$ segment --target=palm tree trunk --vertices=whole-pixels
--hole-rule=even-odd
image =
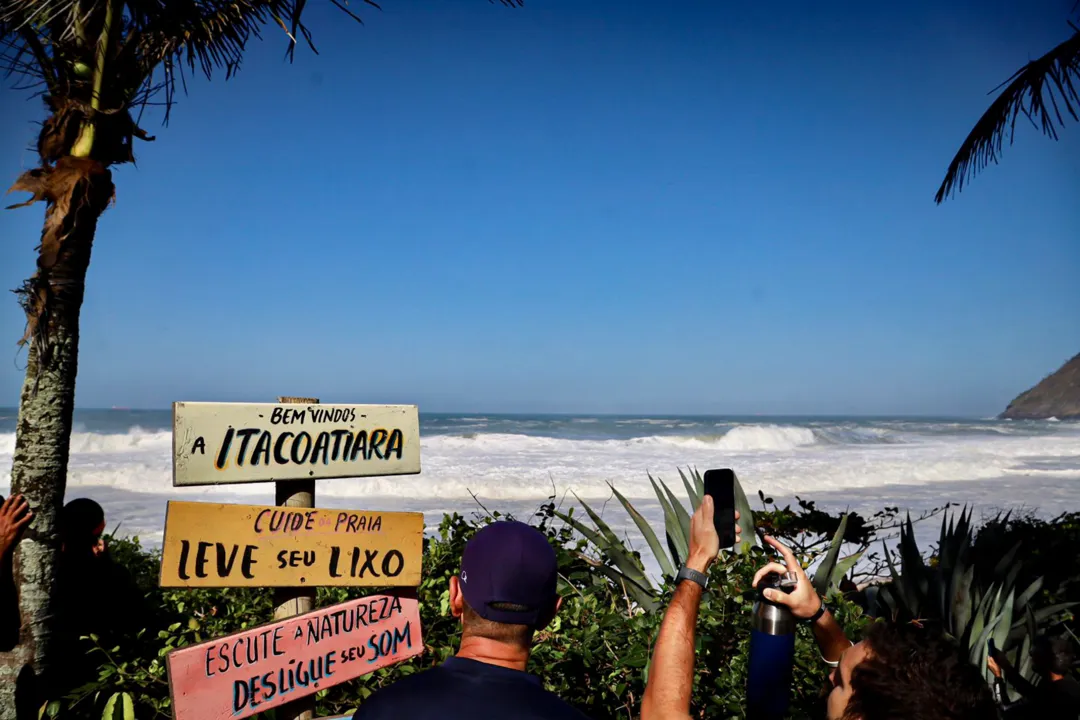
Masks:
[[[54,167],[40,168],[24,175],[14,187],[36,193],[32,201],[45,198],[47,206],[37,271],[21,291],[28,320],[27,341],[29,345],[26,376],[21,395],[12,472],[12,493],[24,494],[36,517],[15,551],[14,577],[19,596],[21,620],[19,644],[13,652],[0,654],[0,720],[34,718],[47,694],[54,696],[63,688],[54,635],[57,600],[57,570],[60,548],[58,518],[64,499],[78,360],[79,316],[97,221],[113,195],[111,173],[95,160],[66,157]],[[86,592],[100,592],[102,588],[86,588]]]

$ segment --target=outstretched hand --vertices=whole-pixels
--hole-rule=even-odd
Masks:
[[[765,598],[775,603],[787,606],[796,618],[803,619],[812,617],[821,606],[822,602],[810,580],[790,549],[771,536],[765,536],[766,542],[780,552],[785,564],[770,562],[756,572],[752,586],[757,587],[760,581],[769,573],[785,574],[789,572],[793,573],[798,581],[795,588],[790,594],[776,589],[766,589],[764,593]]]
[[[0,504],[0,558],[4,557],[14,546],[25,529],[33,519],[33,514],[24,498],[20,495],[13,495]]]
[[[714,505],[712,497],[708,495],[704,495],[700,504],[691,519],[689,546],[689,556],[687,562],[689,568],[705,573],[716,559],[720,550],[720,540],[714,525]],[[736,510],[734,514],[736,522],[735,531],[736,535],[735,544],[738,545],[741,540],[741,531],[737,523],[740,518],[740,513]]]

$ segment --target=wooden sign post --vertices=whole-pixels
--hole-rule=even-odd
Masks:
[[[371,513],[388,519],[387,532],[377,536],[366,523],[364,539],[349,544],[329,537],[349,532],[347,517],[344,531],[331,511],[314,511],[315,479],[415,474],[420,472],[419,416],[416,406],[364,405],[324,405],[314,398],[280,397],[278,403],[173,403],[173,486],[210,485],[275,481],[276,507],[294,509],[286,535],[260,538],[258,513],[268,509],[249,506],[217,506],[218,524],[204,517],[199,530],[206,539],[196,539],[187,511],[192,503],[170,503],[165,542],[169,565],[163,559],[162,586],[230,586],[255,584],[275,586],[275,621],[311,613],[316,584],[396,586],[395,577],[405,576],[418,585],[421,537],[416,531],[417,520],[406,513]],[[284,720],[312,720],[315,693],[279,691],[272,703]],[[236,718],[256,713],[237,706],[224,716],[196,704],[199,717]],[[255,708],[257,677],[246,690]],[[255,582],[255,567],[269,582]],[[332,657],[323,658],[325,677]],[[380,550],[385,566],[374,564]],[[359,532],[359,520],[354,521],[351,532]],[[333,521],[335,529],[320,537]],[[352,559],[361,567],[357,576]]]
[[[281,620],[313,611],[316,592],[314,587],[302,588],[279,588],[274,590],[274,620]],[[315,481],[311,479],[275,481],[275,505],[279,507],[315,508]],[[315,695],[294,700],[283,708],[281,714],[284,720],[313,720],[315,712]],[[284,404],[319,404],[318,398],[279,397],[278,402]]]
[[[313,700],[316,692],[423,653],[418,602],[413,593],[368,596],[171,652],[166,661],[175,720],[238,720],[300,699]]]

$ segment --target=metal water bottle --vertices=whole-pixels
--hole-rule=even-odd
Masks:
[[[794,655],[796,620],[788,608],[765,599],[764,591],[771,588],[788,594],[794,590],[797,579],[793,572],[782,576],[771,573],[759,582],[758,597],[753,606],[753,616],[747,689],[747,717],[751,720],[780,720],[786,716],[790,700],[790,689]]]

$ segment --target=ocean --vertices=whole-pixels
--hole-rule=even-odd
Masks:
[[[565,507],[574,504],[574,494],[602,511],[613,526],[640,540],[619,504],[612,501],[608,482],[633,501],[659,531],[662,518],[646,473],[663,478],[682,497],[677,467],[733,467],[755,507],[759,489],[781,502],[812,498],[823,509],[873,512],[888,504],[919,513],[947,502],[974,504],[977,518],[1003,508],[1019,508],[1045,516],[1080,508],[1080,423],[929,418],[646,417],[436,414],[421,414],[422,474],[413,476],[318,481],[317,506],[366,510],[414,510],[424,512],[430,528],[436,526],[443,513],[497,511],[527,518],[551,495]],[[173,488],[171,484],[171,410],[86,410],[76,411],[67,497],[89,496],[103,503],[111,526],[152,546],[161,542],[166,501],[170,499],[273,504],[274,488],[266,483],[208,488]],[[15,409],[0,409],[0,492],[7,494],[15,435]],[[937,537],[929,522],[919,534],[923,546]]]

